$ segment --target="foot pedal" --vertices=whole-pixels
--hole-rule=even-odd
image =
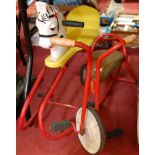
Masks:
[[[109,132],[106,132],[107,138],[110,138],[121,135],[123,132],[123,130],[119,128],[114,130],[113,130]]]
[[[56,132],[61,131],[65,129],[70,128],[71,124],[69,120],[64,120],[64,121],[52,123],[52,125],[51,126],[53,131]]]

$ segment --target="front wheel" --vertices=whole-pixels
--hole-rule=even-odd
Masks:
[[[87,109],[85,117],[86,117],[85,122],[85,131],[84,135],[78,134],[79,139],[81,143],[85,150],[91,154],[95,154],[102,150],[105,144],[105,138],[106,140],[105,132],[102,121],[101,120],[97,113],[93,108],[89,107]],[[80,129],[81,116],[82,112],[82,108],[81,108],[77,111],[76,118],[76,128],[78,132]]]

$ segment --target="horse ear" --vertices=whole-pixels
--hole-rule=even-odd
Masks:
[[[36,1],[36,4],[35,2],[37,12],[45,12],[47,5],[47,3],[38,1]]]
[[[49,5],[48,6],[47,4],[46,9],[49,15],[50,13],[51,15],[51,11],[53,14],[53,11]]]
[[[50,4],[47,4],[46,6],[46,10],[49,15],[54,14],[58,12],[58,9],[54,6]]]

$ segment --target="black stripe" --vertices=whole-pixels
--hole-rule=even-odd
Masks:
[[[38,18],[39,23],[40,22],[43,22],[45,25],[46,23]]]
[[[49,18],[51,18],[55,17],[54,13],[53,15],[49,15]]]
[[[46,17],[48,18],[49,21],[51,19],[49,17],[46,13]]]
[[[39,34],[39,37],[49,38],[50,37],[57,36],[57,34],[47,35],[43,35]]]

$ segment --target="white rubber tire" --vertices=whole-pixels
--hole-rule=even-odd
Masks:
[[[84,135],[78,134],[79,139],[81,143],[85,150],[91,154],[95,154],[102,150],[105,144],[105,133],[102,121],[101,122],[100,118],[96,112],[93,108],[87,108],[86,114],[85,127],[85,133]],[[81,118],[82,108],[81,108],[77,111],[76,118],[76,128],[78,132],[80,130],[80,126]]]

